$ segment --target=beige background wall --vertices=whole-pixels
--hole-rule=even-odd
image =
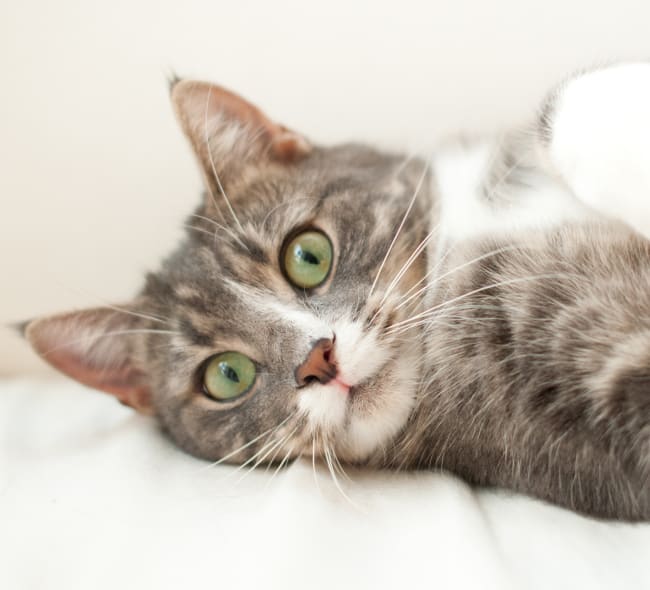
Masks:
[[[550,0],[531,2],[515,0],[360,2],[337,0],[318,2],[279,0],[261,2],[239,1],[30,1],[2,0],[0,7],[0,272],[0,324],[70,307],[124,300],[138,287],[142,271],[152,268],[179,235],[181,221],[197,201],[200,184],[191,156],[176,127],[167,100],[165,71],[220,81],[253,99],[275,117],[325,143],[355,138],[408,149],[425,148],[452,130],[490,130],[525,116],[550,84],[573,68],[615,58],[650,56],[650,4],[644,1]],[[11,332],[0,330],[0,376],[44,371],[43,366]]]

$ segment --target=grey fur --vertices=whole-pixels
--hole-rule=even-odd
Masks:
[[[431,212],[434,220],[439,203],[424,161],[384,153],[358,144],[316,149],[298,160],[283,164],[268,158],[250,129],[240,135],[247,141],[220,149],[224,128],[211,132],[210,155],[202,151],[200,135],[187,120],[182,120],[202,164],[209,190],[188,223],[188,235],[156,272],[148,276],[145,287],[129,310],[162,320],[128,317],[129,325],[154,330],[163,322],[175,334],[148,333],[125,336],[129,358],[152,395],[153,410],[167,433],[186,451],[210,460],[278,462],[283,456],[292,457],[330,449],[346,460],[389,469],[446,469],[474,483],[517,490],[593,516],[631,520],[650,520],[650,244],[620,223],[605,221],[514,237],[506,242],[479,239],[447,253],[429,289],[410,306],[398,307],[399,298],[422,279],[432,259],[441,255],[433,244],[419,256],[371,325],[382,296],[390,282],[428,232]],[[270,299],[329,321],[344,314],[367,323],[391,358],[364,391],[388,397],[395,365],[412,362],[413,410],[397,434],[364,458],[337,444],[336,433],[314,433],[298,410],[299,393],[293,373],[307,355],[310,344],[292,323],[263,307]],[[336,254],[335,270],[327,284],[309,293],[292,288],[283,275],[278,256],[286,237],[300,227],[320,227],[332,240]],[[213,353],[242,347],[263,369],[253,392],[233,402],[221,405],[201,393],[201,369]],[[533,171],[545,174],[534,150],[548,141],[553,105],[550,99],[541,113],[537,144],[525,134],[508,135],[485,180],[484,194],[492,199],[504,197],[493,190],[508,169],[507,185],[516,186]],[[371,296],[371,287],[423,172],[428,176]],[[398,331],[408,317],[437,306],[437,311],[422,325]],[[288,436],[274,453],[258,454],[270,440],[263,433]],[[359,411],[373,412],[372,399],[361,395],[351,400]],[[226,206],[222,188],[237,216],[233,219]],[[33,341],[39,340],[37,324],[31,328]]]

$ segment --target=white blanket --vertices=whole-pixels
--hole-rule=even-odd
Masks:
[[[244,476],[233,467],[214,467],[181,453],[161,435],[152,420],[137,416],[108,397],[67,382],[8,381],[0,385],[0,586],[3,590],[26,589],[224,588],[334,589],[343,588],[481,588],[625,589],[650,588],[650,526],[598,522],[527,498],[494,491],[473,490],[455,477],[430,473],[403,474],[355,472],[339,483],[345,496],[334,485],[326,469],[302,460],[274,476],[262,469]]]

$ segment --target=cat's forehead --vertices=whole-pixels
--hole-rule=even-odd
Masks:
[[[422,163],[413,158],[384,153],[362,145],[348,144],[329,148],[318,148],[307,158],[290,166],[250,166],[227,194],[238,201],[242,214],[252,220],[256,220],[261,215],[264,219],[270,212],[270,206],[282,203],[296,210],[309,207],[308,200],[296,200],[304,196],[316,201],[341,193],[393,192],[403,187],[399,184],[409,180],[412,171],[422,169]],[[214,198],[223,197],[222,193]]]
[[[427,164],[420,160],[381,152],[362,145],[351,144],[326,149],[318,148],[310,157],[291,167],[273,168],[269,170],[257,169],[229,195],[240,219],[253,243],[259,238],[267,244],[278,245],[273,242],[279,236],[284,238],[289,231],[312,222],[330,222],[332,231],[351,229],[363,233],[363,221],[370,221],[364,231],[371,231],[377,213],[403,203],[403,197],[412,193]]]
[[[250,291],[271,293],[282,298],[291,299],[295,292],[278,271],[278,262],[282,246],[289,235],[303,227],[315,227],[327,234],[339,252],[354,249],[372,249],[389,239],[395,217],[401,214],[405,196],[410,196],[425,167],[420,160],[387,154],[360,145],[347,145],[326,149],[318,148],[310,157],[291,167],[254,167],[224,189],[223,193],[207,194],[202,206],[188,219],[188,238],[167,260],[157,276],[152,277],[148,292],[157,297],[162,291],[171,292],[170,307],[178,300],[188,301],[196,308],[209,304],[209,309],[239,303],[245,305]]]

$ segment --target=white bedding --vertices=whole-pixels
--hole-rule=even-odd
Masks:
[[[598,522],[527,498],[490,491],[475,491],[454,477],[438,474],[351,473],[352,482],[341,482],[347,500],[332,483],[326,470],[302,460],[274,477],[262,470],[243,477],[231,467],[211,467],[178,451],[161,436],[152,420],[137,416],[104,395],[68,382],[8,381],[0,384],[0,579],[1,589],[246,588],[407,588],[589,588],[650,588],[650,526]]]

